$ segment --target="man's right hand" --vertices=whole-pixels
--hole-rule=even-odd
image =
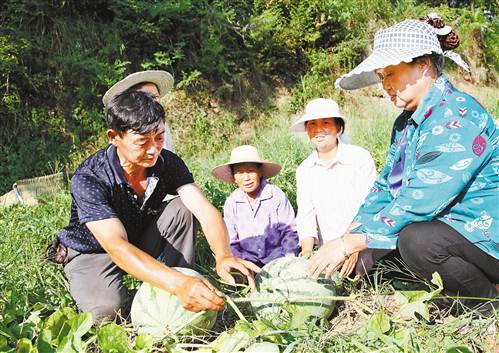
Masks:
[[[222,310],[224,306],[223,294],[218,290],[205,278],[201,278],[190,276],[185,276],[185,279],[179,283],[175,289],[174,293],[178,298],[185,309],[190,311],[197,312],[207,310]]]

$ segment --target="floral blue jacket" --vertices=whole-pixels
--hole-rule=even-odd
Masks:
[[[499,132],[495,125],[494,120],[480,104],[471,96],[458,90],[442,75],[437,80],[412,116],[407,126],[405,156],[401,188],[395,196],[390,192],[388,178],[395,163],[400,160],[401,152],[400,143],[402,132],[396,132],[394,140],[391,144],[385,166],[370,193],[366,198],[355,219],[360,225],[351,231],[366,234],[368,248],[395,249],[399,232],[408,224],[438,219],[452,227],[471,242],[494,258],[499,259]]]

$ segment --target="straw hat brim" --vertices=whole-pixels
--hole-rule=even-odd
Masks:
[[[327,118],[339,118],[345,120],[344,116],[340,114],[336,114],[333,116],[326,116],[314,114],[305,114],[302,116],[296,121],[293,124],[290,128],[290,131],[293,132],[299,133],[300,132],[306,132],[305,123],[306,122],[311,120]]]
[[[433,53],[430,49],[426,50],[421,48],[416,48],[418,49],[394,50],[380,49],[375,51],[367,58],[351,71],[337,79],[335,83],[335,87],[347,90],[352,90],[361,88],[380,83],[379,77],[375,74],[375,70],[384,68],[391,65],[396,65],[402,62],[410,63],[415,58],[423,55]]]
[[[130,75],[113,85],[103,96],[102,101],[106,108],[112,98],[122,93],[136,84],[148,82],[154,83],[158,88],[161,99],[173,88],[174,81],[173,77],[169,72],[161,70],[148,70],[134,73]]]
[[[281,168],[280,164],[265,161],[251,160],[243,160],[236,163],[227,163],[219,165],[212,169],[211,173],[214,177],[223,182],[230,183],[234,183],[234,180],[230,166],[235,164],[246,163],[256,163],[262,165],[262,177],[266,179],[270,178],[276,175],[280,172]]]

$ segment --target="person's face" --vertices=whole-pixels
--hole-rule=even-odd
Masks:
[[[387,93],[389,95],[392,102],[396,107],[412,111],[416,110],[419,104],[426,93],[426,90],[424,65],[415,63],[407,63],[403,62],[396,65],[392,65],[385,68],[376,70],[376,73],[382,82],[383,88]]]
[[[128,130],[120,135],[116,130],[112,129],[108,130],[108,136],[110,141],[117,149],[122,164],[132,165],[138,167],[148,168],[154,166],[163,147],[165,127],[164,122],[161,122],[158,128],[150,132],[142,134],[137,133],[132,130]]]
[[[325,153],[330,151],[337,146],[337,138],[339,131],[334,118],[324,118],[320,119],[311,120],[306,122],[306,130],[309,137],[311,141],[319,152]]]
[[[154,98],[156,101],[160,102],[160,94],[158,88],[154,83],[151,83],[147,82],[149,83],[144,83],[138,91],[139,91],[151,94]]]
[[[240,163],[234,165],[233,170],[233,174],[234,180],[237,186],[247,194],[254,196],[258,189],[260,185],[261,176],[262,176],[260,168],[256,163]]]

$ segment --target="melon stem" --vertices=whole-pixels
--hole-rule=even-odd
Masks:
[[[235,303],[235,302],[233,301],[238,299],[233,299],[228,296],[225,296],[225,299],[227,302],[232,308],[236,314],[239,318],[240,319],[244,321],[248,321],[242,313],[238,308]]]
[[[308,302],[312,302],[324,300],[345,301],[355,300],[357,296],[353,295],[349,296],[308,296],[284,297],[281,299],[254,298],[245,297],[243,298],[230,298],[234,303],[255,302],[262,302],[273,303],[278,304],[284,301],[289,302],[302,302],[300,301]],[[225,298],[229,299],[228,297]]]

